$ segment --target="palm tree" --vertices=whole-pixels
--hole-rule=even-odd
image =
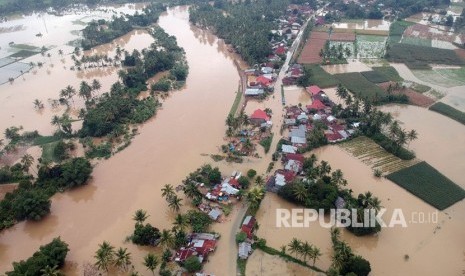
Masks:
[[[169,230],[165,230],[164,228],[160,234],[160,243],[163,247],[164,249],[173,247],[174,243],[174,238],[172,234]]]
[[[131,261],[131,253],[127,252],[127,248],[123,248],[121,247],[116,251],[115,256],[115,261],[114,263],[117,268],[125,272],[128,270],[132,262]]]
[[[99,91],[101,87],[101,86],[100,82],[96,79],[93,79],[91,87],[92,87],[92,90],[97,91]]]
[[[310,257],[313,261],[313,266],[314,266],[317,259],[319,259],[320,256],[322,256],[322,254],[319,248],[315,246],[314,245],[310,254]]]
[[[325,175],[326,175],[331,172],[331,167],[327,161],[323,160],[323,162],[322,160],[319,167],[320,169],[319,168],[320,177],[321,177]]]
[[[161,190],[162,192],[162,197],[166,198],[167,200],[173,196],[175,195],[174,189],[172,185],[170,184],[165,184]]]
[[[409,133],[408,131],[407,138],[409,142],[408,143],[409,145],[414,139],[415,141],[418,137],[418,132],[417,134],[416,130],[412,129]]]
[[[104,241],[99,247],[94,257],[96,260],[95,266],[100,270],[101,269],[107,272],[114,259],[114,247],[109,244],[108,242]]]
[[[21,163],[23,166],[24,171],[26,171],[27,172],[32,164],[33,164],[34,160],[34,158],[29,154],[25,154],[21,159]]]
[[[295,238],[294,237],[288,245],[289,251],[289,252],[297,254],[296,255],[296,258],[299,251],[299,250],[301,246],[301,241]]]
[[[303,243],[302,243],[299,249],[300,253],[303,257],[304,259],[304,263],[306,263],[306,258],[311,255],[311,254],[313,250],[313,246],[306,241]]]
[[[188,184],[187,182],[183,188],[184,193],[186,197],[192,199],[200,195],[201,195],[196,186],[194,183],[189,181]]]
[[[332,183],[333,183],[337,186],[345,186],[347,185],[347,181],[343,178],[343,174],[341,170],[339,169],[338,169],[331,174],[331,179]]]
[[[55,126],[57,126],[58,130],[61,130],[61,126],[60,117],[59,117],[56,115],[55,114],[52,118],[51,124]]]
[[[58,267],[59,266],[55,265],[52,267],[51,268],[48,264],[46,267],[40,270],[41,276],[59,276],[63,275],[58,268]]]
[[[281,254],[285,255],[283,254],[286,254],[286,251],[287,247],[288,246],[284,245],[280,247],[281,253]]]
[[[295,183],[292,190],[293,194],[297,200],[304,203],[308,196],[308,192],[306,187],[302,184],[304,183],[297,182],[299,183]]]
[[[66,93],[64,94],[67,95],[67,98],[72,100],[73,102],[73,106],[74,104],[74,100],[73,98],[75,94],[76,96],[76,90],[70,85],[68,85],[65,89]]]
[[[143,261],[144,266],[146,266],[148,270],[150,270],[155,276],[155,272],[154,271],[158,265],[158,259],[154,254],[150,253],[148,253],[144,258],[144,263]]]
[[[252,209],[257,209],[259,206],[265,195],[265,189],[262,187],[253,187],[246,195],[246,199]]]
[[[263,185],[265,181],[263,177],[259,175],[258,175],[255,180],[255,182],[258,186],[262,186]]]
[[[136,223],[141,224],[148,218],[147,212],[145,210],[141,209],[140,209],[136,211],[134,217],[133,215],[133,220],[137,221],[136,222]]]
[[[44,104],[39,99],[35,99],[33,102],[34,106],[35,109],[39,109],[39,110],[44,108]]]
[[[90,100],[92,97],[92,88],[86,81],[82,81],[80,84],[79,92],[79,96],[87,100]]]
[[[182,203],[182,199],[175,195],[169,199],[169,207],[174,211],[179,212],[181,205],[182,207],[181,201]]]
[[[183,231],[189,224],[187,217],[187,216],[181,214],[177,214],[176,216],[173,225],[174,223],[175,229],[177,229]]]
[[[336,227],[332,227],[334,228],[331,228],[331,238],[333,245],[333,246],[339,242],[340,236],[340,229]]]

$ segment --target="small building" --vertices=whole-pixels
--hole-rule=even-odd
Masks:
[[[259,126],[264,123],[265,123],[270,120],[270,118],[266,112],[260,109],[258,109],[253,112],[253,113],[249,118],[250,123],[255,125]]]
[[[283,143],[282,148],[282,152],[285,153],[291,153],[295,154],[297,150],[297,147],[295,147],[291,145],[284,145]]]
[[[273,72],[273,68],[266,66],[267,67],[262,67],[261,70],[262,73],[265,74],[272,74]]]
[[[258,77],[257,77],[255,81],[258,84],[264,87],[267,87],[271,85],[272,84],[272,80],[271,80],[263,75],[262,75]]]
[[[287,126],[294,126],[296,123],[296,119],[292,118],[288,119],[284,119],[284,124]]]
[[[322,89],[318,86],[317,85],[314,85],[307,87],[306,90],[310,95],[311,96],[313,97],[319,94],[320,93],[324,93]]]
[[[243,222],[241,228],[242,232],[246,233],[248,238],[251,239],[253,238],[253,232],[256,225],[256,219],[252,216],[249,215],[248,217],[247,215]]]
[[[246,97],[247,96],[259,96],[264,94],[264,90],[261,88],[247,88],[244,93]]]
[[[239,243],[238,254],[239,258],[242,259],[247,259],[248,257],[252,252],[252,247],[250,243],[248,242],[241,242],[243,243]]]
[[[289,160],[285,165],[285,170],[290,171],[292,171],[296,173],[297,174],[301,172],[303,167],[303,164],[298,161],[294,160]]]
[[[318,111],[327,109],[326,108],[326,106],[322,101],[318,100],[314,100],[311,105],[307,105],[307,110],[308,108],[309,112],[314,110]]]
[[[212,220],[217,221],[222,214],[222,212],[219,208],[215,208],[211,210],[208,214],[208,215]]]

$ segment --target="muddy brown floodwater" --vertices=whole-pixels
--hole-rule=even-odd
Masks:
[[[99,243],[106,240],[116,246],[128,247],[138,271],[145,274],[150,273],[141,265],[146,249],[123,242],[133,229],[132,215],[138,208],[146,209],[150,215],[148,222],[159,228],[171,228],[171,219],[174,215],[167,207],[165,200],[161,198],[160,189],[166,182],[177,186],[188,172],[192,171],[204,163],[212,161],[207,157],[202,157],[200,153],[213,153],[217,151],[217,145],[221,143],[225,129],[224,121],[234,99],[234,92],[237,88],[239,77],[231,57],[222,43],[210,36],[210,41],[198,39],[204,37],[200,31],[189,25],[187,8],[181,7],[170,10],[160,18],[159,24],[170,34],[177,37],[179,45],[185,49],[190,71],[185,88],[174,93],[163,102],[163,107],[157,116],[139,128],[140,133],[129,147],[108,160],[100,162],[94,169],[93,180],[87,186],[54,196],[52,200],[51,215],[38,223],[22,222],[0,233],[0,274],[11,269],[11,263],[28,257],[42,245],[59,236],[71,246],[65,269],[66,275],[80,275],[80,268],[83,262],[93,262],[93,256]],[[56,84],[49,80],[47,84],[56,86],[55,90],[64,86],[62,78],[55,78]],[[24,105],[24,110],[31,105],[29,100]],[[224,165],[224,168],[233,170],[232,166]],[[36,117],[31,115],[29,120],[33,121]],[[39,90],[38,95],[45,91]]]

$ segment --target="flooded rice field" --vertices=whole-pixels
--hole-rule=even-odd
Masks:
[[[340,74],[345,73],[358,72],[371,71],[372,69],[368,66],[360,61],[355,59],[353,60],[348,60],[348,63],[346,64],[329,65],[321,66],[325,71],[331,74]]]

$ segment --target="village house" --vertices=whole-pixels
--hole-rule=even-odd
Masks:
[[[239,243],[238,248],[238,257],[241,259],[247,259],[248,257],[252,252],[252,244],[246,241],[244,242]]]
[[[264,94],[265,93],[264,89],[260,88],[247,88],[244,93],[246,97],[247,96],[260,96]]]
[[[189,237],[189,242],[185,247],[181,247],[176,253],[174,257],[174,261],[182,263],[190,257],[194,256],[198,257],[199,261],[203,262],[207,260],[209,254],[215,251],[217,244],[217,238],[215,235],[206,233],[199,233],[193,234]]]
[[[241,229],[242,232],[246,233],[248,239],[253,239],[253,234],[256,224],[256,219],[252,216],[248,215],[250,216],[246,216],[242,224]]]
[[[260,109],[258,109],[253,112],[253,113],[249,118],[250,123],[254,125],[259,126],[263,124],[264,123],[268,123],[266,122],[270,121],[270,118],[266,112]]]

